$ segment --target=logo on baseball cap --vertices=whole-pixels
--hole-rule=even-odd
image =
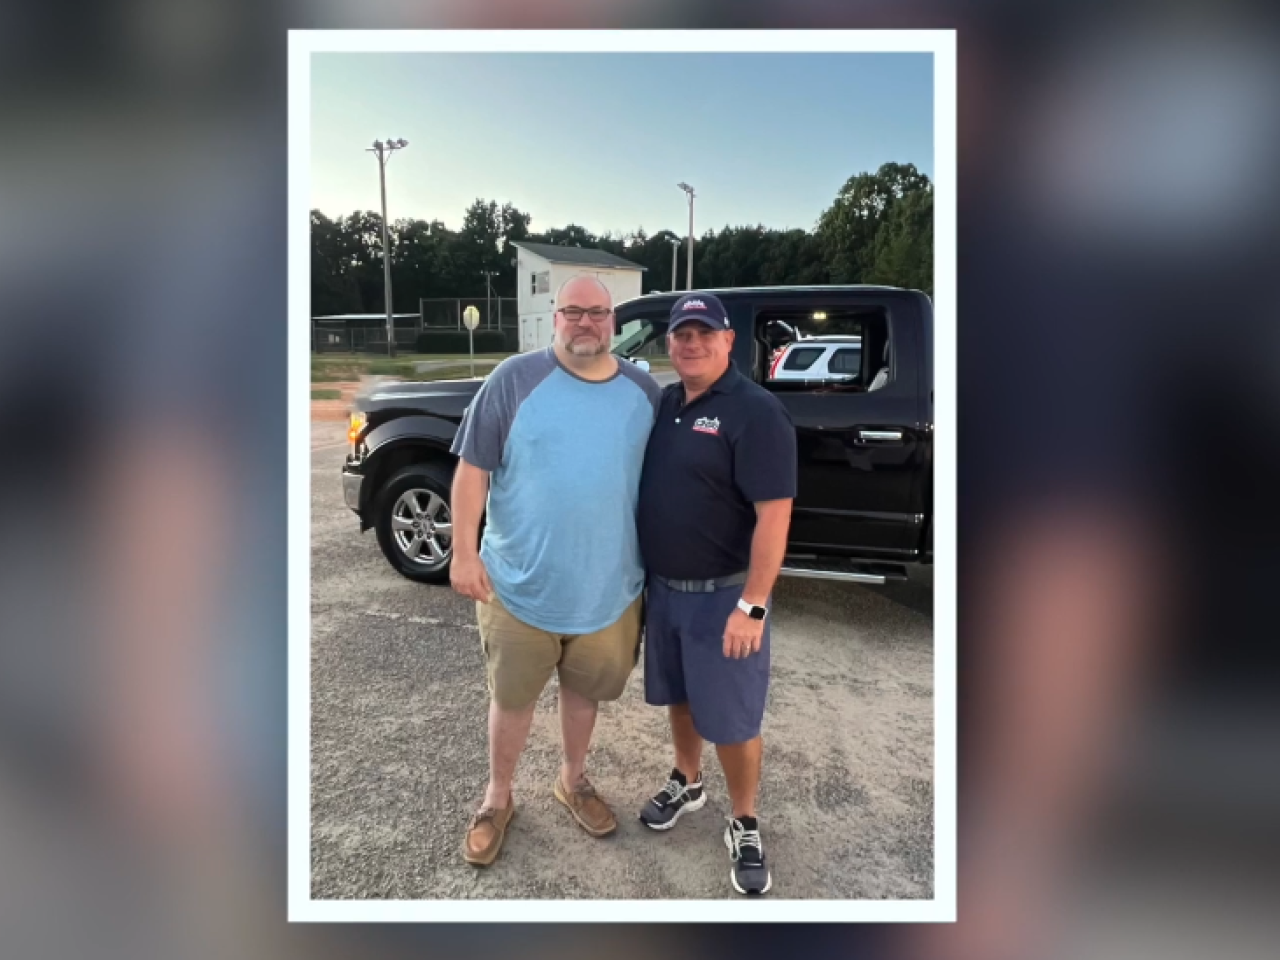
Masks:
[[[713,295],[705,293],[689,293],[679,298],[671,309],[668,332],[672,332],[681,324],[688,321],[697,321],[715,329],[729,330],[731,325],[725,308],[719,299]]]

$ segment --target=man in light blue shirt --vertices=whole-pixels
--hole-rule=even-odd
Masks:
[[[564,759],[552,792],[591,836],[604,836],[616,830],[616,817],[585,776],[585,762],[599,702],[618,699],[638,658],[644,573],[635,521],[641,470],[660,392],[652,377],[609,353],[614,326],[610,293],[597,278],[583,275],[566,282],[557,295],[554,344],[548,349],[509,358],[497,367],[466,412],[452,449],[459,457],[452,495],[454,533],[451,578],[454,590],[475,600],[490,694],[490,774],[484,800],[467,827],[462,854],[469,864],[488,865],[496,858],[514,809],[511,788],[517,762],[527,740],[536,702],[552,672],[558,672]],[[479,521],[488,498],[483,549],[477,549]]]

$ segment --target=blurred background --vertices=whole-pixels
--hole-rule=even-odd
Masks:
[[[1280,935],[1280,708],[1276,610],[1280,569],[1280,296],[1274,283],[1280,241],[1280,21],[1264,4],[827,0],[455,2],[310,3],[191,0],[26,4],[0,0],[0,418],[9,458],[0,476],[0,914],[7,955],[36,957],[465,956],[511,947],[533,956],[711,956],[785,950],[816,956],[947,958],[1272,956]],[[286,29],[358,27],[957,28],[960,66],[960,295],[961,787],[959,924],[916,928],[291,927],[285,923],[285,485]]]

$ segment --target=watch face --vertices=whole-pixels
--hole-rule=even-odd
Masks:
[[[766,608],[759,606],[753,606],[749,614],[752,619],[761,620],[765,619],[766,612]]]

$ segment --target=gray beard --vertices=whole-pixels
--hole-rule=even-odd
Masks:
[[[608,344],[602,340],[596,341],[594,345],[587,341],[577,340],[566,345],[567,351],[574,356],[585,357],[597,356],[608,351]]]

